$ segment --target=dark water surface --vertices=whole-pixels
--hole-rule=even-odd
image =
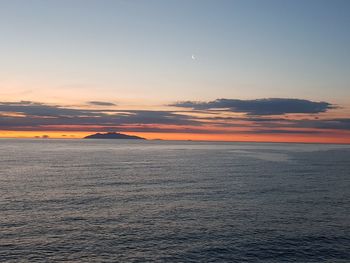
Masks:
[[[350,262],[350,146],[342,145],[271,144],[247,143],[210,143],[151,141],[105,140],[2,140],[0,146],[0,262],[332,262]]]

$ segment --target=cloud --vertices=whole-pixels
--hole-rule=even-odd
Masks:
[[[88,110],[83,110],[67,108],[61,106],[55,105],[48,105],[41,103],[26,101],[19,102],[0,102],[0,112],[11,112],[22,113],[26,115],[41,116],[51,117],[60,116],[79,116],[94,115],[92,111]]]
[[[327,102],[316,102],[308,100],[299,99],[281,98],[268,98],[266,99],[245,100],[233,99],[218,99],[213,101],[205,102],[201,102],[187,101],[175,103],[170,105],[171,106],[189,108],[196,110],[227,110],[233,112],[240,112],[245,113],[249,115],[280,115],[292,113],[300,113],[309,114],[325,112],[330,109],[336,108],[335,106]]]
[[[239,133],[254,134],[308,134],[329,132],[329,130],[350,131],[350,118],[323,118],[295,119],[281,115],[273,116],[271,109],[254,107],[254,102],[263,100],[257,100],[245,101],[251,106],[240,107],[241,112],[245,108],[246,116],[231,115],[233,104],[231,99],[218,111],[212,109],[218,109],[218,104],[222,105],[222,100],[217,100],[213,102],[201,103],[186,102],[187,107],[192,106],[193,110],[180,111],[158,110],[135,110],[107,109],[75,108],[71,108],[60,105],[50,105],[38,102],[25,101],[15,102],[0,102],[0,130],[29,131],[89,131],[93,132],[104,131],[184,133],[219,134],[235,134]],[[328,103],[323,108],[316,102],[301,100],[296,100],[302,104],[312,105],[316,104],[319,108],[310,106],[302,108],[304,112],[312,113],[325,110],[334,106]],[[268,104],[276,100],[285,101],[287,105],[292,105],[288,112],[295,112],[296,101],[291,99],[265,99],[263,103]],[[284,112],[288,110],[279,108],[275,112]],[[196,110],[201,107],[204,110]]]
[[[335,119],[311,120],[305,120],[297,121],[296,124],[300,127],[312,128],[323,129],[327,129],[346,130],[350,130],[350,118],[333,118]]]
[[[98,106],[116,106],[116,105],[115,103],[100,101],[91,101],[87,102],[88,104]]]
[[[147,124],[164,125],[201,125],[201,122],[194,120],[189,115],[184,115],[169,111],[128,110],[110,110],[74,109],[56,105],[47,105],[39,103],[27,102],[4,103],[0,101],[0,129],[7,130],[51,130],[50,127],[65,126],[68,131],[68,126],[73,126],[78,127],[83,130],[87,130],[96,129],[96,127],[116,127],[124,125],[143,125]]]
[[[253,130],[246,133],[257,134],[318,134],[324,132],[321,130],[302,130],[284,129],[257,129]]]

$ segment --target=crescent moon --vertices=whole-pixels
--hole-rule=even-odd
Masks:
[[[195,60],[196,59],[194,55],[191,56],[192,60]]]

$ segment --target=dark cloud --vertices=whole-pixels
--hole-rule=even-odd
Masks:
[[[74,109],[37,103],[7,103],[0,103],[0,129],[13,130],[33,130],[50,129],[50,126],[67,126],[72,125],[79,126],[81,130],[83,125],[85,130],[90,130],[91,126],[112,127],[117,127],[123,125],[161,124],[172,125],[200,125],[200,122],[192,119],[192,117],[169,111],[126,110],[100,110]],[[21,117],[12,115],[18,113]]]
[[[12,112],[21,113],[27,115],[52,117],[63,116],[91,116],[95,114],[92,111],[66,108],[60,106],[56,106],[46,105],[41,103],[22,101],[20,102],[0,102],[0,112]]]
[[[321,130],[302,130],[284,129],[285,130],[277,129],[257,129],[253,130],[246,133],[259,134],[316,134],[323,133],[323,131]]]
[[[198,102],[188,101],[175,103],[170,105],[171,106],[190,108],[197,110],[210,110],[223,109],[228,110],[234,112],[241,112],[246,113],[249,115],[279,115],[291,113],[303,113],[305,114],[325,112],[329,109],[335,108],[335,106],[327,102],[317,102],[306,100],[299,99],[279,98],[268,98],[266,99],[247,100],[231,99],[218,99],[213,101],[205,102]]]
[[[197,109],[204,106],[193,106],[194,110],[180,111],[165,111],[131,110],[86,109],[70,108],[58,105],[49,105],[41,103],[28,101],[23,101],[19,102],[0,102],[0,130],[37,131],[56,131],[60,129],[70,131],[123,131],[146,132],[209,133],[225,134],[250,133],[278,134],[287,133],[309,134],[316,133],[325,132],[330,129],[350,131],[350,118],[319,119],[315,118],[298,120],[281,116],[270,116],[274,114],[260,114],[269,112],[265,108],[259,109],[259,115],[256,110],[251,109],[247,116],[230,116],[232,109],[227,106],[228,112],[216,112],[215,107],[208,106],[200,113],[207,113],[209,110],[211,114],[207,114],[201,115]],[[304,107],[303,112],[312,112],[311,107]],[[266,99],[266,101],[277,100],[284,100],[282,99]],[[297,104],[293,99],[293,108]],[[290,99],[285,99],[287,106]],[[306,101],[311,104],[319,102]],[[241,128],[240,131],[235,131],[235,128]],[[312,110],[316,112],[316,105]],[[282,108],[275,111],[282,112]],[[328,104],[327,108],[334,107]],[[191,102],[187,102],[188,108]],[[191,113],[196,113],[194,117]],[[210,125],[210,129],[206,128]]]
[[[350,118],[336,118],[334,119],[326,119],[320,120],[322,119],[310,120],[306,120],[296,121],[296,125],[300,127],[312,128],[323,129],[329,129],[346,130],[350,130]]]
[[[89,101],[88,104],[98,106],[116,106],[116,105],[115,103],[100,101]]]

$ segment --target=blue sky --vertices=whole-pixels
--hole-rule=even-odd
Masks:
[[[0,31],[2,35],[0,45],[1,95],[10,97],[15,95],[30,99],[34,97],[50,100],[71,100],[70,94],[83,93],[86,99],[104,99],[113,96],[118,100],[170,101],[175,100],[208,100],[222,97],[247,99],[270,97],[293,97],[344,103],[350,96],[350,33],[350,2],[338,0],[326,1],[319,0],[297,1],[155,1],[92,1],[86,0],[34,1],[2,0],[0,4]],[[11,93],[5,91],[12,85]],[[193,53],[197,59],[190,59]]]

